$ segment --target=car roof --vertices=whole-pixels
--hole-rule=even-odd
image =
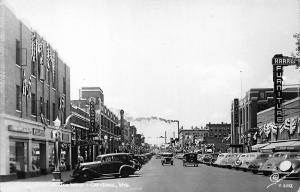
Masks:
[[[97,156],[97,158],[100,157],[115,156],[120,155],[129,155],[129,153],[110,153],[108,154],[104,154]]]

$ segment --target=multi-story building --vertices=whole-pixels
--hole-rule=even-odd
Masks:
[[[208,129],[204,128],[198,128],[196,127],[192,129],[179,129],[179,141],[180,147],[184,150],[199,149],[201,145],[201,143],[205,142],[205,138],[207,137],[209,132]]]
[[[53,123],[56,119],[60,120],[62,127],[66,122],[66,120],[70,113],[70,69],[60,58],[58,54],[44,38],[39,34],[25,25],[5,6],[4,2],[0,1],[0,137],[1,141],[0,150],[0,179],[4,179],[26,177],[51,172],[54,166],[54,144],[53,131],[57,129]],[[71,163],[70,153],[71,131],[63,128],[61,136],[62,140],[61,155],[62,165],[70,167]]]
[[[213,152],[227,152],[228,147],[229,148],[231,132],[231,124],[220,122],[222,123],[213,124],[209,122],[210,123],[206,124],[206,129],[207,129],[209,133],[207,137],[205,138],[205,142],[204,144],[205,148],[211,147]]]
[[[90,123],[89,130],[89,136],[88,140],[93,140],[89,142],[91,146],[92,150],[91,156],[93,161],[97,155],[110,152],[115,152],[119,147],[121,138],[120,137],[121,134],[119,129],[120,129],[117,125],[119,120],[117,116],[110,110],[104,105],[104,95],[102,89],[99,87],[82,87],[79,92],[79,100],[72,100],[72,105],[79,107],[90,114],[95,113],[94,121],[92,116],[89,116],[91,120],[95,122],[94,125]],[[94,111],[91,111],[91,101],[94,100],[93,103],[94,106],[92,107]]]
[[[90,126],[90,118],[89,113],[78,107],[74,106],[71,105],[71,112],[72,116],[70,118],[70,124],[72,132],[71,136],[72,142],[71,147],[72,145],[72,166],[74,169],[77,165],[78,161],[78,157],[82,157],[84,162],[85,161],[90,161],[91,157],[91,149],[92,143],[89,142],[89,137],[88,137]]]
[[[257,116],[258,128],[259,128],[255,134],[253,139],[257,140],[258,145],[252,146],[252,150],[271,151],[278,151],[283,150],[296,151],[300,151],[300,99],[298,96],[297,98],[284,102],[282,106],[283,106],[284,118],[284,123],[276,125],[274,122],[275,116],[274,111],[274,107],[269,108],[258,113]]]
[[[245,152],[251,150],[250,146],[255,144],[255,141],[251,139],[257,130],[257,113],[273,106],[274,106],[274,99],[273,88],[253,88],[246,92],[246,96],[241,99],[234,99],[231,106],[231,133],[232,131],[231,143],[232,151],[239,152]],[[297,97],[298,91],[296,88],[288,88],[283,91],[283,97],[285,101],[292,99]]]

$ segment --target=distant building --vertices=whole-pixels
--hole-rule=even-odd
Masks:
[[[191,148],[196,149],[200,147],[201,143],[205,141],[205,139],[208,135],[208,130],[203,128],[202,129],[195,127],[197,128],[189,129],[179,129],[179,143],[181,148],[185,150],[190,150]]]
[[[210,123],[206,124],[206,128],[208,131],[208,135],[205,139],[204,147],[207,149],[208,148],[212,148],[213,150],[211,151],[216,152],[227,152],[228,149],[230,144],[231,130],[231,124],[220,122],[222,123],[218,123],[214,124],[209,122]]]

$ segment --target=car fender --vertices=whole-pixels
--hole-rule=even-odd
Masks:
[[[122,165],[119,170],[119,174],[120,173],[124,170],[130,170],[128,171],[132,173],[130,174],[135,174],[133,173],[137,170],[131,166],[127,165]]]
[[[96,171],[89,168],[82,168],[81,171],[82,172],[86,171],[87,172],[93,177],[98,177],[102,174],[97,173]]]

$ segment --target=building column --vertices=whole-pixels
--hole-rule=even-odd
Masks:
[[[28,160],[29,172],[30,172],[34,171],[32,169],[32,139],[29,139],[28,144]]]

